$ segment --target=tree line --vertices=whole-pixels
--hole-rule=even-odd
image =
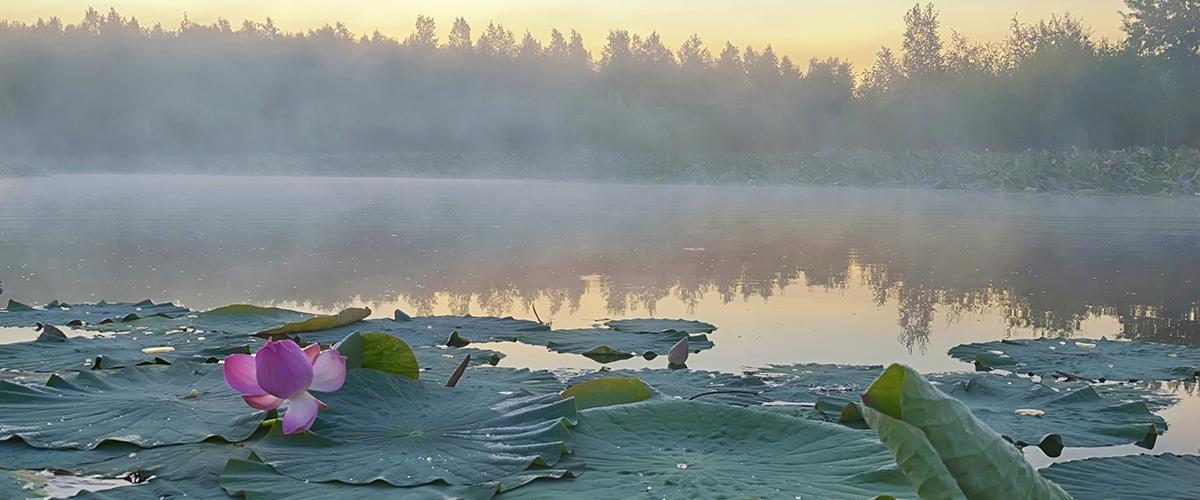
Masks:
[[[434,19],[418,15],[413,32],[400,40],[378,32],[356,35],[340,23],[302,32],[283,32],[271,20],[199,24],[185,17],[178,27],[144,26],[135,18],[89,9],[75,25],[53,18],[30,23],[0,21],[0,147],[9,154],[70,157],[228,154],[517,153],[608,152],[679,155],[809,152],[856,149],[887,151],[940,150],[1004,151],[1200,146],[1200,2],[1189,0],[1126,0],[1122,40],[1097,39],[1083,21],[1066,13],[1030,23],[1014,17],[1006,40],[978,43],[942,26],[933,4],[915,5],[904,14],[905,29],[900,47],[882,47],[871,67],[858,69],[836,56],[799,63],[767,46],[710,45],[695,34],[673,49],[657,34],[610,30],[601,51],[590,53],[578,31],[553,29],[545,39],[491,22],[480,29],[457,17],[443,40]]]

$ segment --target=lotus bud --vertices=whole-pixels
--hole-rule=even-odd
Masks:
[[[684,365],[688,359],[689,353],[689,347],[688,338],[684,337],[669,350],[667,357],[670,365]]]

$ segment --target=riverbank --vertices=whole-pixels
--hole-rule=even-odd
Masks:
[[[392,177],[505,178],[652,183],[830,185],[840,186],[978,190],[1159,195],[1195,195],[1200,192],[1200,150],[1193,148],[1162,149],[1139,148],[1113,151],[1050,151],[1000,152],[933,151],[887,152],[860,150],[812,153],[688,155],[657,153],[602,153],[587,151],[548,153],[446,153],[254,154],[178,157],[152,156],[88,158],[25,158],[8,169],[15,175],[40,173],[197,173],[251,175],[387,176]]]

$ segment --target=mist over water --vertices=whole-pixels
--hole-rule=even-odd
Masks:
[[[350,305],[368,305],[385,317],[398,307],[412,314],[535,315],[560,327],[588,326],[598,319],[637,316],[692,317],[716,323],[724,333],[713,350],[696,355],[698,366],[734,370],[771,361],[884,362],[904,358],[921,367],[964,368],[942,354],[948,347],[967,341],[1051,334],[1118,337],[1199,344],[1195,303],[1200,296],[1200,271],[1191,263],[1200,245],[1200,204],[1197,200],[781,187],[730,187],[451,180],[170,176],[58,176],[0,180],[0,255],[6,295],[26,302],[169,299],[200,309],[245,302],[327,312]],[[545,364],[579,365],[585,358],[559,357]]]

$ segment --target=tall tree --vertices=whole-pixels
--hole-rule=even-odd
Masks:
[[[582,67],[590,67],[592,60],[591,54],[584,45],[582,35],[572,28],[571,33],[570,41],[568,45],[567,55],[569,60]]]
[[[556,28],[552,28],[550,36],[550,41],[545,51],[546,55],[552,59],[557,61],[561,61],[567,59],[568,47],[566,40],[561,32]]]
[[[711,54],[707,48],[703,46],[702,39],[696,34],[692,34],[680,47],[677,52],[678,56],[679,66],[684,69],[691,72],[698,72],[708,69],[712,63],[712,58]]]
[[[1121,13],[1123,18],[1122,27],[1128,37],[1129,46],[1140,55],[1161,55],[1169,59],[1181,60],[1200,56],[1200,0],[1125,0],[1126,7],[1130,11]]]
[[[533,36],[531,32],[526,31],[520,44],[517,50],[517,58],[528,63],[532,63],[539,59],[543,53],[543,48],[540,42]]]
[[[470,51],[473,47],[473,43],[471,33],[471,27],[464,18],[458,16],[453,23],[448,38],[447,47],[462,51]]]
[[[892,90],[904,77],[903,70],[893,51],[885,45],[876,54],[876,59],[872,67],[866,74],[860,87],[860,94],[867,95],[882,95]]]
[[[607,36],[607,42],[602,51],[601,60],[600,64],[602,69],[609,71],[620,70],[627,66],[632,57],[632,39],[629,32],[625,30],[610,30]]]
[[[489,56],[499,58],[511,58],[515,57],[517,49],[517,44],[513,32],[507,29],[502,25],[494,22],[490,22],[480,37],[476,45],[476,50],[480,53]]]
[[[908,77],[915,79],[919,79],[943,73],[945,68],[942,52],[942,41],[939,33],[940,23],[937,12],[932,3],[927,3],[923,9],[918,3],[904,15],[904,20],[906,28],[903,37],[902,48],[903,52],[902,61],[903,68]]]
[[[438,42],[436,31],[436,25],[433,18],[422,15],[418,15],[416,19],[414,32],[409,35],[404,41],[404,45],[415,48],[426,49],[431,49],[436,47]]]

